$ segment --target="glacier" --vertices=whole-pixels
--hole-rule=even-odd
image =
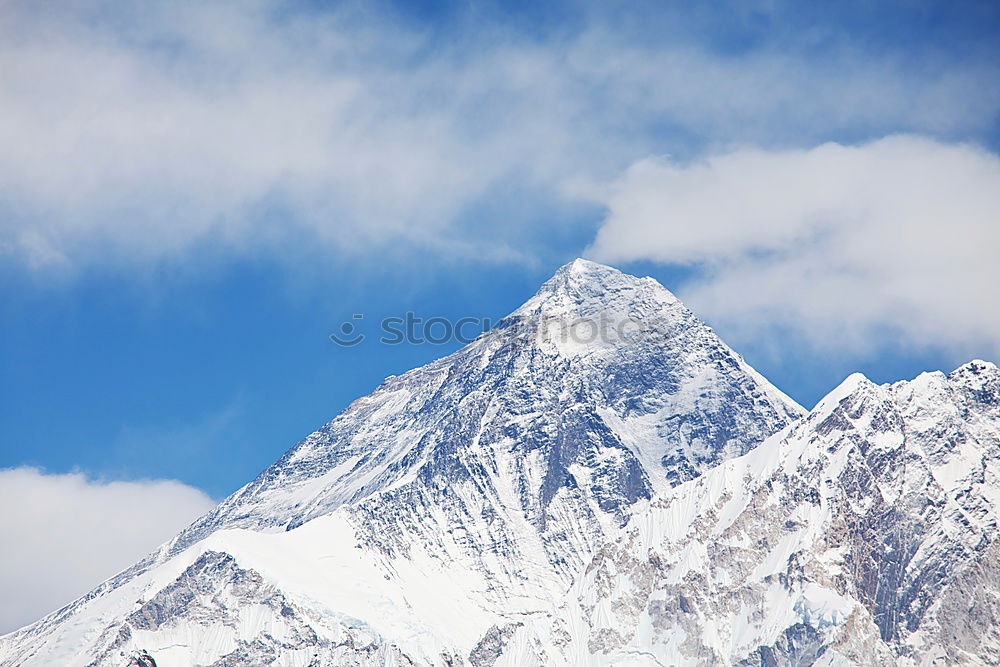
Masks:
[[[988,664],[1000,662],[1000,584],[995,523],[1000,500],[1000,372],[991,362],[973,361],[948,374],[926,373],[910,381],[880,386],[855,373],[808,412],[763,378],[663,286],[584,259],[561,267],[530,300],[464,348],[431,364],[391,378],[292,448],[272,466],[146,558],[62,609],[0,639],[0,665],[276,665],[750,665]],[[633,335],[566,336],[567,322],[631,323]]]

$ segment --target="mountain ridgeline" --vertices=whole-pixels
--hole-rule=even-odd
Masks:
[[[955,370],[882,387],[854,374],[808,413],[769,383],[659,283],[580,259],[563,267],[526,303],[464,349],[387,381],[295,446],[251,482],[149,556],[68,606],[0,640],[0,665],[380,665],[754,665],[987,664],[1000,662],[1000,568],[997,526],[1000,491],[1000,370],[979,360]]]

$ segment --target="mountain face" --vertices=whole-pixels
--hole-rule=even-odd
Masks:
[[[254,480],[147,558],[61,610],[0,640],[0,665],[317,665],[836,664],[1000,662],[1000,594],[995,542],[1000,446],[1000,372],[984,361],[884,387],[854,375],[808,414],[766,381],[658,283],[580,259],[560,269],[533,298],[481,337],[448,357],[388,380],[296,446]]]
[[[772,665],[777,664],[1000,664],[1000,567],[997,522],[1000,510],[1000,372],[994,364],[975,361],[949,374],[926,373],[911,381],[878,387],[856,373],[825,398],[808,416],[743,456],[726,462],[691,483],[662,494],[631,522],[621,539],[604,547],[570,591],[558,622],[576,629],[566,655],[586,662],[591,654],[624,656],[642,653],[667,663]]]

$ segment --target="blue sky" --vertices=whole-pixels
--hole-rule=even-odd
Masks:
[[[177,479],[221,499],[382,379],[448,353],[455,345],[336,347],[326,337],[354,313],[366,313],[366,325],[410,310],[425,316],[500,316],[520,305],[560,264],[582,255],[659,278],[778,386],[808,407],[855,369],[886,382],[996,354],[1000,344],[995,262],[1000,111],[1000,8],[994,3],[521,3],[259,3],[179,3],[170,9],[110,2],[86,5],[9,3],[2,9],[0,131],[6,155],[0,158],[0,468],[35,466],[54,474],[78,470],[96,479]]]

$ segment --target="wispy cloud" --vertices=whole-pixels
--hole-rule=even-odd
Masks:
[[[213,501],[200,490],[172,480],[129,481],[104,481],[89,479],[82,474],[47,474],[35,468],[0,469],[0,533],[4,534],[0,556],[0,634],[13,630],[66,604],[137,560],[212,507]]]
[[[814,55],[787,43],[768,42],[734,55],[676,34],[661,42],[644,39],[598,12],[590,12],[572,29],[528,37],[511,27],[466,25],[448,40],[380,13],[346,5],[335,11],[298,11],[272,2],[173,3],[162,6],[97,5],[98,9],[6,3],[0,9],[0,143],[0,250],[8,260],[44,266],[181,257],[194,243],[209,242],[236,249],[280,248],[297,240],[352,251],[398,242],[480,251],[516,239],[522,221],[502,202],[533,202],[534,220],[576,196],[581,183],[605,181],[650,152],[691,156],[721,144],[803,145],[841,134],[868,136],[899,128],[951,136],[989,128],[1000,106],[998,88],[981,84],[997,78],[997,65],[988,61],[915,67],[895,54],[873,53],[843,40]]]
[[[765,332],[780,326],[823,348],[860,352],[892,340],[918,346],[1000,351],[1000,266],[995,256],[1000,243],[1000,157],[971,145],[952,145],[909,136],[898,136],[856,146],[826,144],[807,150],[736,150],[684,165],[656,159],[640,160],[608,188],[594,193],[607,204],[608,213],[590,251],[595,257],[613,261],[644,259],[697,266],[696,280],[683,294],[694,308],[747,339],[761,341]]]

